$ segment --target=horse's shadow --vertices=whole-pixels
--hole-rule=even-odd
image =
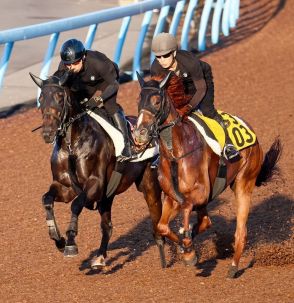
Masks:
[[[111,274],[116,272],[124,267],[127,263],[135,261],[139,257],[148,249],[155,244],[154,240],[152,236],[152,226],[151,221],[149,217],[146,217],[141,221],[132,229],[126,234],[121,236],[115,241],[110,243],[108,248],[108,252],[113,251],[119,250],[116,254],[112,255],[106,262],[106,268],[110,267],[109,271],[108,269],[103,269],[103,274]],[[91,274],[100,273],[102,270],[91,270],[90,267],[90,262],[93,257],[97,255],[99,249],[92,251],[86,259],[81,262],[80,269],[81,271],[90,269],[87,273],[85,274]],[[157,264],[160,264],[159,259]],[[110,266],[116,264],[112,267]]]
[[[293,211],[293,200],[284,195],[277,194],[268,199],[264,199],[261,203],[251,209],[248,222],[248,241],[246,249],[255,249],[260,243],[271,244],[280,243],[291,238],[291,218]],[[127,233],[121,236],[109,245],[109,251],[118,251],[107,260],[106,269],[100,270],[91,270],[89,264],[91,259],[97,254],[98,250],[92,251],[86,259],[81,262],[80,271],[86,271],[87,276],[100,273],[107,274],[112,274],[122,269],[127,264],[135,261],[146,251],[155,245],[152,234],[151,220],[147,216]],[[227,220],[223,215],[212,215],[211,219],[213,223],[212,228],[202,234],[195,237],[194,243],[198,256],[199,262],[196,266],[198,270],[197,276],[207,277],[211,275],[220,260],[231,258],[233,254],[233,245],[236,220]],[[209,238],[215,244],[216,254],[212,257],[206,258],[202,254],[202,249]],[[167,241],[168,248],[170,256],[168,264],[168,267],[172,267],[174,263],[178,261],[177,249],[174,244]],[[241,276],[247,269],[252,267],[255,261],[253,257],[244,267],[239,270],[237,277]],[[209,212],[218,207],[220,203],[231,203],[228,201],[216,200],[209,204]],[[174,231],[178,230],[181,220],[178,218],[171,222],[171,227]],[[192,216],[191,221],[196,221],[196,216]],[[159,256],[158,258],[158,265],[160,266]]]

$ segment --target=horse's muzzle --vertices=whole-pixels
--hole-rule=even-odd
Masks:
[[[150,139],[149,134],[147,128],[139,127],[140,128],[136,128],[133,133],[134,135],[134,140],[136,145],[140,146],[144,145],[148,143]]]
[[[55,138],[55,132],[52,132],[52,131],[48,129],[43,127],[43,130],[42,135],[45,142],[46,143],[50,143],[50,144],[54,142]]]

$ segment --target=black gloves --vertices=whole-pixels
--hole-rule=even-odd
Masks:
[[[98,107],[99,108],[103,107],[103,100],[101,96],[97,97],[98,96],[95,96],[93,97],[88,100],[85,100],[81,103],[86,105],[87,109],[91,109],[90,110],[94,109]]]

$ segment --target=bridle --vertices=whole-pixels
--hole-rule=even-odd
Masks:
[[[168,100],[165,90],[161,88],[158,88],[150,86],[143,86],[141,91],[148,90],[155,92],[151,95],[159,95],[160,97],[160,107],[157,111],[153,108],[149,110],[149,111],[153,117],[153,122],[150,126],[149,129],[149,133],[150,141],[148,144],[148,146],[153,138],[158,138],[163,130],[167,128],[173,127],[179,122],[183,119],[182,118],[177,112],[177,117],[173,120],[169,122],[164,124],[164,123],[169,115],[171,110],[171,105],[169,101]],[[143,111],[145,109],[139,109],[139,112]]]
[[[57,140],[58,137],[65,137],[68,148],[71,153],[70,139],[71,137],[71,126],[73,122],[79,119],[87,113],[85,110],[71,117],[70,116],[71,109],[72,105],[70,95],[67,87],[62,86],[55,83],[47,83],[42,86],[42,90],[47,87],[55,87],[59,88],[62,92],[63,96],[63,101],[62,108],[55,98],[54,99],[53,104],[49,107],[44,109],[42,116],[43,120],[46,116],[50,116],[57,120],[57,125],[59,125],[56,131],[55,136],[53,143]],[[56,113],[49,109],[56,109]]]

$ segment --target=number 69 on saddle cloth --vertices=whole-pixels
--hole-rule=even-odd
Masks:
[[[216,154],[221,155],[221,151],[223,150],[225,143],[225,133],[223,129],[219,123],[213,119],[207,117],[198,112],[193,112],[189,119],[195,124],[197,128],[204,137],[208,144]],[[243,120],[238,117],[222,111],[218,110],[218,113],[221,114],[223,119],[227,126],[228,135],[233,143],[237,150],[241,150],[248,147],[252,145],[256,142],[256,135],[248,126]]]

